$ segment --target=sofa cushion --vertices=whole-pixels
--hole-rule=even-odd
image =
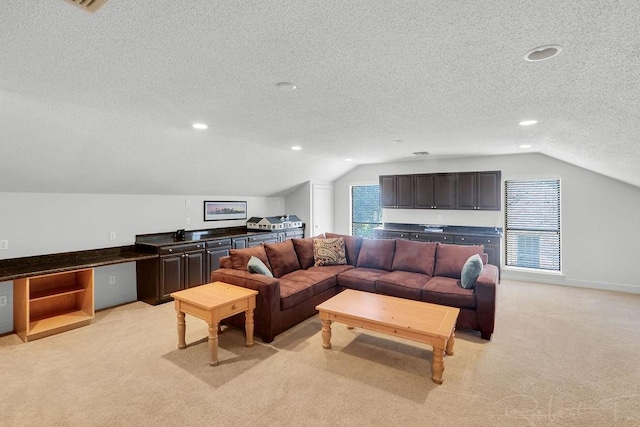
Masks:
[[[388,271],[384,270],[364,268],[354,268],[341,273],[337,276],[338,284],[346,288],[370,292],[375,293],[375,282],[381,277],[388,273]]]
[[[313,295],[313,290],[311,284],[291,280],[284,278],[279,278],[280,286],[280,307],[282,311],[309,300]]]
[[[231,249],[229,253],[230,258],[234,269],[247,271],[247,265],[251,257],[254,256],[258,258],[270,269],[270,264],[264,247],[262,244],[257,246],[249,248],[237,249]]]
[[[343,238],[331,238],[329,239],[313,239],[314,261],[314,266],[333,265],[340,265],[347,264],[345,247]]]
[[[293,244],[289,239],[283,242],[270,244],[265,245],[265,250],[273,273],[276,278],[278,278],[290,272],[301,269]]]
[[[364,239],[358,257],[357,266],[359,268],[367,268],[391,271],[396,241],[393,239]]]
[[[299,262],[301,268],[305,270],[314,265],[313,238],[305,238],[299,239],[295,238],[290,240],[292,240]]]
[[[300,270],[294,271],[282,277],[285,279],[308,284],[313,288],[313,295],[317,295],[330,288],[337,286],[337,282],[336,275],[329,271],[324,271],[317,268],[312,270]]]
[[[475,294],[473,289],[465,289],[460,286],[460,281],[454,278],[435,276],[426,283],[422,290],[422,301],[459,308],[475,308]]]
[[[476,254],[469,257],[463,266],[461,273],[461,286],[466,289],[471,289],[475,287],[476,281],[483,267],[482,261],[479,255]]]
[[[326,238],[335,238],[342,237],[345,243],[345,247],[346,253],[347,263],[355,266],[357,262],[361,246],[364,239],[359,236],[343,235],[332,233],[325,233]]]
[[[467,259],[471,256],[476,254],[480,255],[483,251],[483,245],[478,245],[476,246],[448,244],[441,244],[437,246],[436,253],[436,261],[433,276],[443,276],[453,278],[460,279],[462,269]]]
[[[273,277],[272,273],[260,259],[254,256],[252,256],[249,261],[247,265],[247,270],[252,273],[262,274],[269,277]]]
[[[397,239],[396,244],[392,267],[392,271],[400,270],[410,272],[421,273],[432,276],[434,270],[436,250],[438,243],[432,242],[425,242],[413,241],[402,239]]]
[[[429,275],[419,273],[403,271],[394,271],[381,276],[375,283],[375,288],[377,293],[408,299],[420,301],[422,294],[422,289],[431,278]]]
[[[327,272],[333,275],[337,275],[345,271],[353,269],[354,267],[350,265],[346,264],[342,265],[322,266],[314,266],[309,268],[308,270],[311,271],[319,270],[320,271]]]

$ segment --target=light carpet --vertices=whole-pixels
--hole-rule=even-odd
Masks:
[[[316,315],[264,344],[257,337],[255,347],[245,348],[242,330],[228,329],[219,337],[219,367],[208,366],[207,327],[203,321],[187,316],[187,349],[177,350],[176,318],[173,303],[151,306],[136,302],[98,312],[91,325],[25,344],[14,333],[0,338],[0,425],[15,426],[247,426],[368,426],[372,425],[531,426],[640,425],[640,295],[510,281],[498,285],[496,329],[489,343],[472,331],[458,331],[454,355],[445,357],[444,383],[438,386],[431,381],[431,347],[334,323],[331,350],[322,349],[321,325]]]

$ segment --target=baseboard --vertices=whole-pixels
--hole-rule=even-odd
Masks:
[[[585,281],[581,280],[567,279],[564,275],[546,274],[540,274],[503,270],[502,273],[502,279],[532,282],[573,287],[622,292],[636,294],[640,294],[640,286],[616,283]]]

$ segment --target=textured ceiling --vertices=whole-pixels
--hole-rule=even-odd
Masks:
[[[340,1],[140,1],[110,0],[93,15],[62,0],[1,0],[0,9],[0,191],[175,194],[276,195],[307,180],[331,181],[359,164],[414,159],[413,151],[429,151],[431,156],[492,155],[534,150],[640,187],[640,79],[640,2],[632,1],[407,1],[368,0]],[[547,44],[561,44],[564,52],[550,60],[534,63],[522,60],[528,49]],[[299,89],[287,93],[275,87],[279,81],[293,82]],[[516,123],[533,117],[539,124],[525,128]],[[193,122],[208,123],[207,131],[192,130]],[[291,145],[301,145],[301,152],[290,151]]]

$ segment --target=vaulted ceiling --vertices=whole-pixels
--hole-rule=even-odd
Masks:
[[[519,0],[456,1],[316,0],[233,1],[109,0],[93,14],[62,0],[1,0],[0,13],[0,191],[169,194],[278,195],[307,180],[331,181],[360,164],[416,159],[412,152],[427,151],[431,157],[540,152],[640,187],[640,30],[640,2],[628,1],[535,2]],[[548,43],[563,46],[559,56],[539,62],[524,61],[525,52]],[[291,92],[277,88],[278,82],[292,82],[297,88]],[[539,120],[533,127],[518,126],[525,119]],[[207,123],[208,130],[193,130],[192,123]]]

